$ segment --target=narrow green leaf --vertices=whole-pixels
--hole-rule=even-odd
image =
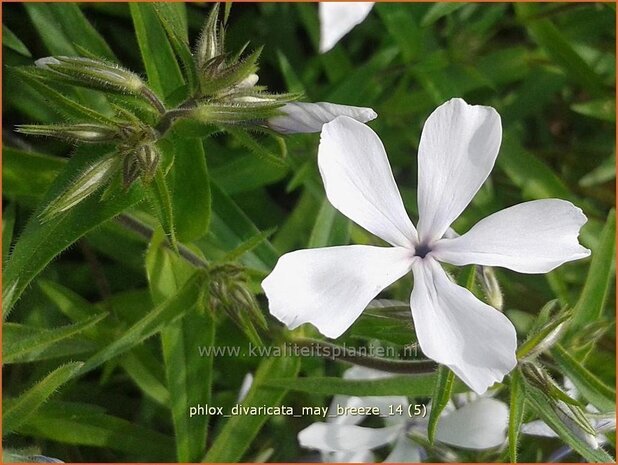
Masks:
[[[177,248],[176,226],[175,221],[174,210],[172,206],[171,194],[167,182],[166,178],[160,166],[156,171],[153,181],[150,186],[149,192],[151,200],[160,223],[164,231],[173,248]]]
[[[10,254],[16,217],[16,207],[15,203],[10,203],[9,205],[3,208],[2,215],[2,260],[3,266],[7,260]]]
[[[226,254],[219,262],[223,263],[230,262],[234,262],[260,245],[264,242],[274,233],[275,228],[259,233],[254,236],[241,244]]]
[[[261,232],[255,225],[224,191],[211,181],[212,202],[213,208],[211,229],[208,239],[208,244],[225,251],[231,251]],[[244,255],[242,262],[246,265],[265,272],[270,272],[279,258],[279,254],[269,241],[264,241],[251,252]],[[210,248],[206,247],[206,251]]]
[[[176,294],[157,306],[149,313],[133,325],[120,337],[87,360],[80,373],[88,372],[109,360],[122,354],[141,343],[165,327],[183,316],[195,307],[201,294],[204,284],[204,276],[200,273],[196,273]]]
[[[572,104],[571,109],[576,112],[586,116],[601,120],[616,123],[616,104],[614,99],[598,99],[582,103]]]
[[[575,50],[570,42],[549,19],[533,17],[539,12],[539,5],[528,3],[517,3],[515,9],[519,20],[523,22],[532,38],[546,53],[555,63],[562,67],[564,71],[593,95],[603,95],[605,87],[601,78],[583,59]]]
[[[35,206],[48,189],[54,180],[66,165],[66,160],[61,158],[32,152],[23,151],[8,147],[3,147],[2,173],[3,195],[10,198],[16,198],[21,204],[26,198],[28,207]]]
[[[234,416],[228,420],[201,462],[236,462],[240,461],[258,433],[269,417],[265,415],[256,415],[254,416]],[[253,383],[243,402],[243,406],[273,406],[280,405],[287,391],[286,386],[273,387],[267,382],[274,378],[281,377],[292,379],[297,376],[300,366],[300,359],[296,357],[277,357],[263,360],[255,375]]]
[[[312,248],[347,244],[349,240],[350,228],[350,224],[349,220],[338,212],[330,203],[327,199],[323,199],[322,205],[315,221],[307,247]]]
[[[431,444],[433,444],[439,420],[444,409],[450,400],[454,386],[454,374],[449,368],[444,365],[440,365],[436,377],[432,398],[432,407],[430,413],[428,425],[428,437]]]
[[[211,215],[211,196],[209,176],[204,149],[200,139],[184,137],[181,132],[175,132],[172,138],[174,154],[174,163],[173,170],[174,186],[171,199],[175,217],[176,234],[181,242],[191,242],[204,236],[208,231]]]
[[[465,3],[456,3],[446,2],[444,3],[439,3],[433,4],[429,10],[425,15],[421,23],[423,27],[427,27],[433,24],[444,16],[448,16],[462,7],[466,5]]]
[[[603,315],[608,296],[613,280],[612,266],[614,262],[616,223],[615,210],[612,209],[608,216],[597,247],[592,252],[592,259],[584,287],[574,310],[573,318],[570,324],[569,333],[573,334],[588,323],[595,321]]]
[[[52,109],[59,115],[65,117],[70,121],[79,122],[97,122],[106,125],[113,125],[114,121],[104,114],[101,113],[79,103],[62,93],[52,88],[39,79],[35,71],[31,68],[19,68],[14,71],[51,104]]]
[[[3,24],[2,27],[2,45],[7,47],[18,53],[27,57],[32,57],[31,53],[25,45],[8,27]]]
[[[144,427],[133,422],[104,413],[98,408],[89,408],[83,404],[64,402],[52,401],[40,409],[36,416],[30,418],[19,430],[20,434],[67,444],[95,447],[128,453],[137,458],[150,461],[173,461],[173,440],[168,436]]]
[[[85,153],[78,153],[69,161],[61,175],[56,178],[38,209],[29,220],[18,241],[4,271],[3,290],[11,290],[11,300],[5,299],[3,303],[3,317],[7,316],[15,302],[33,279],[42,271],[53,258],[90,231],[140,201],[143,196],[143,190],[137,185],[127,192],[120,192],[102,201],[96,195],[91,196],[53,221],[41,223],[38,216],[47,205],[70,186],[75,175],[91,162],[93,149],[89,148]]]
[[[614,180],[616,177],[616,161],[615,152],[606,158],[594,169],[581,178],[579,182],[580,186],[585,187],[590,187],[605,183]]]
[[[44,42],[53,55],[77,55],[75,45],[79,45],[100,58],[115,60],[115,56],[103,37],[94,28],[81,11],[78,5],[73,3],[56,3],[52,4],[35,4],[26,6],[30,15]],[[66,53],[72,48],[74,53]]]
[[[94,326],[104,319],[108,314],[102,313],[75,324],[53,329],[42,329],[29,327],[14,323],[5,323],[3,330],[2,348],[3,362],[8,364],[29,362],[43,358],[49,358],[50,354],[45,352],[54,351],[54,346]]]
[[[510,407],[508,433],[508,448],[510,460],[511,462],[516,463],[517,459],[519,435],[525,409],[525,399],[524,386],[520,372],[516,370],[511,374],[510,391]]]
[[[429,397],[433,395],[436,378],[436,374],[425,374],[421,375],[397,376],[374,380],[351,380],[334,377],[318,377],[291,379],[275,378],[265,381],[266,386],[283,387],[292,390],[317,394],[330,395],[338,394],[352,396],[390,396]],[[461,391],[456,388],[456,392]]]
[[[569,354],[559,343],[551,351],[552,355],[558,364],[564,371],[565,376],[571,380],[581,395],[601,411],[606,412],[615,410],[615,398],[616,394],[613,389],[607,386],[592,373],[580,362]]]
[[[12,357],[5,357],[4,359],[6,364],[17,363],[23,363],[64,358],[80,358],[86,353],[92,353],[98,349],[98,345],[84,334],[77,334],[54,342],[41,351],[29,351],[18,358]],[[15,345],[23,340],[36,341],[40,338],[50,338],[49,330],[39,328],[16,323],[5,323],[3,327],[3,346],[10,344]]]
[[[526,150],[512,134],[508,132],[505,133],[500,155],[495,162],[522,191],[524,198],[528,199],[551,198],[559,198],[572,201],[576,204],[580,203],[559,176],[548,166],[542,161]]]
[[[177,457],[178,462],[196,462],[204,453],[208,416],[204,415],[189,417],[187,413],[189,405],[198,404],[202,405],[210,403],[213,355],[201,357],[199,346],[211,346],[214,342],[214,322],[211,315],[202,310],[187,312],[183,319],[168,324],[161,332],[161,339],[172,417],[175,433]],[[156,233],[151,242],[146,258],[146,265],[150,288],[154,303],[158,303],[175,295],[193,273],[194,268],[164,247],[162,235]]]
[[[157,15],[168,36],[170,42],[180,62],[183,74],[190,87],[192,93],[197,87],[197,77],[196,70],[188,39],[187,18],[186,5],[180,2],[176,3],[161,2],[154,4],[154,8]]]
[[[166,101],[173,94],[184,85],[183,77],[164,29],[159,21],[153,4],[143,3],[130,3],[130,9],[139,46],[150,86]]]
[[[566,425],[552,407],[554,401],[542,391],[531,384],[527,383],[525,389],[526,400],[543,421],[558,434],[561,439],[563,440],[585,459],[590,462],[601,463],[614,463],[614,459],[601,448],[594,450],[579,436],[570,428]]]
[[[148,396],[160,405],[167,407],[170,401],[170,395],[165,383],[163,371],[161,367],[160,358],[156,356],[145,346],[137,346],[123,356],[120,364],[138,387]]]
[[[69,363],[58,368],[44,378],[27,391],[11,402],[7,408],[3,409],[2,416],[3,425],[2,432],[4,436],[14,431],[27,421],[31,417],[35,415],[40,407],[64,384],[83,366],[83,363],[75,362],[77,363]]]

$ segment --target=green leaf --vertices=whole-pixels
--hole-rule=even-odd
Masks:
[[[157,17],[154,5],[146,3],[130,3],[130,10],[139,46],[150,86],[167,102],[168,98],[184,85],[184,80],[165,31]]]
[[[150,186],[149,195],[160,223],[173,248],[177,250],[177,243],[175,219],[172,204],[171,195],[166,178],[161,167],[156,170],[154,178]]]
[[[76,362],[64,365],[56,369],[16,399],[12,400],[7,408],[3,409],[2,416],[3,427],[1,432],[4,436],[14,431],[36,414],[38,409],[64,384],[73,377],[76,372],[83,366],[83,363]]]
[[[161,332],[161,340],[168,388],[170,396],[170,404],[176,439],[177,461],[182,462],[196,462],[204,453],[208,416],[204,415],[189,417],[187,413],[189,406],[196,404],[204,405],[210,403],[213,356],[202,356],[197,349],[201,346],[211,346],[214,342],[214,322],[210,314],[196,309],[185,315],[183,319],[168,324]],[[164,247],[162,234],[154,235],[146,257],[146,265],[152,297],[155,304],[175,295],[193,272],[194,268]]]
[[[515,10],[520,21],[524,23],[531,37],[546,53],[555,63],[562,67],[564,71],[593,95],[602,95],[605,87],[601,78],[583,59],[575,50],[569,41],[549,19],[535,17],[539,11],[539,5],[528,3],[515,4]]]
[[[349,240],[350,228],[350,224],[349,220],[338,212],[330,203],[327,199],[324,199],[321,206],[314,225],[307,247],[312,248],[322,247],[347,244]]]
[[[185,4],[181,3],[173,3],[161,2],[154,4],[154,8],[157,15],[168,36],[170,42],[180,62],[183,73],[190,87],[192,93],[196,90],[198,81],[196,73],[196,69],[189,44],[188,36],[187,13]]]
[[[8,27],[3,24],[2,27],[2,44],[12,50],[18,53],[27,57],[32,57],[31,53],[25,45]]]
[[[612,209],[608,216],[597,247],[593,250],[591,263],[584,287],[574,310],[573,318],[570,323],[569,334],[574,334],[588,323],[595,321],[602,316],[613,280],[612,266],[614,261],[616,226],[615,210]]]
[[[90,231],[140,201],[143,195],[142,189],[136,186],[127,192],[120,192],[104,200],[100,200],[95,196],[91,196],[51,222],[41,223],[38,216],[46,205],[71,186],[75,173],[79,173],[92,159],[92,148],[88,148],[88,152],[75,155],[67,164],[61,175],[56,178],[39,207],[27,223],[4,270],[3,295],[5,299],[3,303],[3,317],[7,316],[13,305],[30,283],[45,267],[57,255]],[[8,290],[11,298],[6,299]]]
[[[522,424],[525,408],[525,396],[523,383],[520,372],[516,370],[511,374],[510,393],[510,406],[508,432],[508,450],[511,463],[517,463],[518,445],[520,430]]]
[[[614,463],[614,459],[601,448],[594,450],[576,433],[568,426],[566,425],[552,407],[555,401],[553,400],[541,390],[526,382],[525,389],[526,400],[534,410],[547,425],[559,435],[559,437],[563,440],[585,459],[589,462],[602,463]]]
[[[606,412],[615,411],[615,398],[616,394],[614,390],[607,386],[592,373],[580,362],[572,356],[558,343],[551,351],[552,355],[563,371],[565,376],[571,380],[581,395],[601,411]]]
[[[16,217],[16,207],[15,203],[10,203],[9,205],[3,208],[2,221],[2,261],[3,267],[7,260],[10,254]],[[4,153],[6,157],[6,152],[4,152]]]
[[[59,115],[71,121],[78,122],[97,122],[106,125],[113,125],[114,121],[107,116],[77,102],[73,99],[58,91],[52,88],[40,80],[35,70],[31,68],[17,68],[15,71],[20,77],[26,80],[28,84],[33,88],[51,104],[51,108]]]
[[[83,374],[99,366],[109,360],[122,354],[141,343],[193,309],[197,304],[204,286],[204,276],[200,273],[196,273],[177,293],[157,306],[149,313],[134,324],[117,339],[87,360],[81,371]]]
[[[2,349],[3,357],[3,362],[8,364],[29,362],[42,359],[50,358],[57,344],[62,342],[96,325],[108,315],[106,313],[102,313],[75,324],[53,329],[44,329],[36,328],[14,323],[5,323],[3,329]]]
[[[264,415],[241,416],[233,416],[228,420],[201,462],[239,462],[269,417]],[[279,376],[291,379],[297,375],[300,367],[300,360],[295,357],[277,357],[265,359],[261,362],[254,379],[253,383],[242,404],[247,407],[273,406],[280,405],[287,391],[286,386],[272,387],[269,381]]]
[[[579,182],[581,187],[590,187],[605,183],[615,179],[616,177],[616,161],[615,152],[606,158],[594,169],[581,178]]]
[[[433,4],[423,18],[421,24],[423,27],[427,27],[433,24],[444,16],[448,16],[462,7],[467,5],[464,3],[456,3],[447,2],[443,3],[439,3]]]
[[[25,5],[25,6],[43,41],[53,55],[62,55],[73,56],[80,55],[74,45],[79,45],[99,57],[115,61],[115,56],[101,35],[96,31],[83,14],[77,4],[71,3],[62,3],[48,4],[40,3]]]
[[[19,429],[20,434],[46,439],[60,443],[103,448],[130,453],[137,459],[153,461],[159,460],[168,461],[173,461],[173,440],[168,436],[144,427],[136,423],[101,412],[99,408],[92,408],[83,404],[64,402],[52,401],[40,409],[38,413]]]
[[[425,374],[421,375],[397,376],[374,380],[351,380],[334,377],[318,377],[293,379],[273,378],[264,382],[269,386],[286,388],[292,390],[317,394],[330,395],[338,394],[352,396],[397,396],[420,397],[429,397],[433,396],[436,379],[436,374]]]
[[[570,109],[580,114],[604,121],[615,123],[616,121],[616,104],[614,99],[597,99],[582,103],[572,104]]]
[[[178,238],[181,242],[191,242],[204,236],[208,231],[211,215],[211,195],[209,177],[204,150],[201,140],[184,136],[179,132],[175,132],[172,138],[174,154],[174,163],[173,167],[174,187],[171,198],[174,211],[176,231]]]
[[[447,367],[443,365],[440,365],[436,377],[435,385],[432,397],[432,407],[430,413],[428,425],[428,439],[432,445],[434,441],[439,419],[444,409],[450,400],[453,391],[454,383],[454,373]]]
[[[224,191],[211,181],[212,203],[213,207],[211,228],[208,243],[204,250],[208,251],[210,245],[225,251],[231,251],[257,235],[261,232],[247,216]],[[265,272],[270,272],[279,258],[279,254],[269,241],[264,241],[251,252],[245,254],[242,261],[246,265]]]
[[[525,150],[518,140],[511,133],[507,132],[504,137],[500,155],[495,162],[504,171],[514,184],[521,188],[524,199],[558,198],[573,201],[576,205],[580,203],[559,176],[547,165],[533,154]]]

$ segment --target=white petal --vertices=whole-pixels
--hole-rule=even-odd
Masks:
[[[328,123],[339,116],[346,116],[363,123],[374,120],[378,115],[373,109],[369,108],[335,104],[326,102],[309,103],[301,102],[293,102],[286,104],[279,109],[283,114],[272,118],[268,120],[268,126],[272,129],[282,134],[305,133],[311,133],[320,132],[324,124]]]
[[[337,42],[351,30],[365,19],[373,7],[374,2],[319,2],[319,8],[320,30],[320,52],[324,53],[332,49]]]
[[[421,462],[421,448],[406,436],[402,434],[398,439],[391,453],[385,458],[384,463],[417,463]]]
[[[304,323],[312,323],[323,335],[335,339],[348,329],[374,297],[382,290],[405,274],[410,270],[411,252],[405,248],[354,245],[335,247],[301,250],[289,253],[282,256],[270,275],[261,284],[268,298],[270,313],[292,329]]]
[[[328,423],[314,423],[298,433],[299,444],[303,447],[316,449],[327,452],[367,450],[382,446],[392,441],[400,434],[401,428],[400,426],[381,428],[372,428],[353,425],[344,425]]]
[[[416,333],[423,353],[430,358],[451,368],[458,377],[477,393],[481,394],[496,381],[501,381],[516,365],[515,353],[517,344],[515,330],[512,324],[503,314],[474,297],[472,293],[450,281],[445,272],[430,255],[423,259],[417,259],[413,261],[414,285],[411,297],[411,305]]]
[[[497,112],[491,107],[468,105],[464,100],[455,98],[438,107],[429,117],[425,123],[421,137],[418,156],[418,179],[419,235],[422,241],[428,243],[441,238],[451,224],[462,212],[487,178],[492,169],[499,150],[502,132],[500,118]]]
[[[328,199],[333,206],[365,229],[395,246],[411,247],[416,238],[416,231],[405,210],[401,196],[396,186],[384,147],[376,133],[365,125],[346,117],[341,117],[325,125],[322,132],[318,155],[318,162]]]
[[[536,420],[531,422],[525,423],[521,425],[520,430],[522,433],[535,436],[548,437],[559,437],[546,423],[541,420]]]
[[[372,451],[368,450],[360,450],[358,451],[348,451],[326,452],[322,452],[322,462],[337,463],[371,463],[375,462],[375,457]]]
[[[580,209],[567,201],[555,199],[544,199],[522,203],[497,212],[480,221],[465,234],[457,238],[440,240],[433,246],[433,254],[436,259],[457,265],[474,264],[505,267],[522,273],[547,273],[565,262],[584,258],[590,255],[590,251],[579,244],[578,237],[580,229],[587,219]]]
[[[502,402],[491,398],[481,398],[466,405],[442,417],[439,421],[436,437],[439,441],[460,447],[474,449],[485,449],[500,446],[505,442],[508,423],[508,406]]]

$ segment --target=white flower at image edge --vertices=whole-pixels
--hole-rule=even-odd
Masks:
[[[578,232],[587,219],[580,209],[565,200],[545,199],[521,203],[488,216],[459,237],[444,238],[444,233],[470,202],[493,168],[501,141],[501,124],[499,114],[491,107],[469,105],[461,99],[452,99],[436,109],[427,119],[420,140],[418,158],[418,230],[407,215],[383,146],[378,136],[367,126],[347,117],[340,117],[323,127],[318,156],[318,163],[328,199],[335,208],[364,228],[392,245],[388,247],[356,245],[300,250],[283,255],[262,285],[268,299],[270,312],[291,329],[310,322],[325,336],[336,339],[347,330],[377,294],[410,271],[415,275],[410,304],[417,337],[423,354],[439,363],[446,365],[472,389],[480,394],[510,371],[516,364],[516,334],[512,323],[500,312],[476,298],[470,291],[453,283],[438,262],[460,265],[473,264],[504,267],[523,273],[546,273],[565,262],[588,257],[591,252],[578,243]]]
[[[351,397],[336,395],[332,400],[327,421],[314,423],[300,432],[298,438],[302,447],[320,450],[324,462],[376,462],[372,450],[389,444],[394,446],[384,461],[388,463],[409,463],[420,462],[424,453],[422,447],[407,436],[410,431],[415,429],[421,437],[426,434],[428,419],[421,417],[408,417],[408,398],[399,396],[389,396]],[[467,449],[482,450],[501,446],[505,441],[508,422],[508,406],[501,401],[488,397],[479,397],[470,393],[456,396],[460,401],[460,407],[456,409],[451,401],[441,414],[436,433],[436,438],[439,442]],[[366,427],[358,425],[367,417],[360,415],[336,415],[338,405],[344,408],[377,407],[385,418],[385,428]],[[354,367],[344,372],[344,379],[375,379],[391,377],[391,373],[385,373],[360,367]],[[404,414],[393,414],[400,405]]]
[[[334,47],[338,41],[366,18],[374,6],[374,2],[320,2],[319,7],[320,35],[320,42],[319,47],[320,53],[325,53]]]

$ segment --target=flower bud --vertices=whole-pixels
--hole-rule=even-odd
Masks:
[[[124,93],[128,93],[139,94],[144,89],[145,85],[138,75],[115,64],[93,59],[82,57],[75,57],[59,56],[57,57],[47,57],[36,60],[35,65],[39,68],[46,70],[57,76],[76,84],[91,88],[102,90],[112,90]]]
[[[47,206],[39,215],[42,221],[47,221],[77,205],[105,184],[116,170],[119,158],[111,154],[97,161],[88,167],[80,174],[69,188]]]
[[[218,21],[219,7],[219,3],[215,3],[205,23],[200,35],[197,46],[196,55],[198,68],[199,70],[203,69],[206,63],[214,58],[223,54],[223,31],[219,26]]]
[[[63,139],[72,142],[97,143],[111,142],[119,138],[120,132],[118,128],[96,124],[76,124],[72,125],[18,125],[15,131],[26,134],[53,137]]]
[[[360,122],[365,123],[376,118],[377,114],[373,109],[369,108],[358,107],[334,104],[325,102],[313,103],[292,102],[284,105],[280,110],[282,114],[269,119],[267,124],[271,129],[282,134],[303,133],[309,133],[320,132],[323,125],[330,122],[339,116],[348,116]]]

